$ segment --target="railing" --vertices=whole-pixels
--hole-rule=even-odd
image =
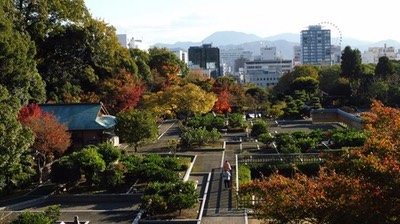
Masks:
[[[294,163],[299,164],[322,163],[323,159],[319,153],[301,153],[297,154],[266,154],[244,155],[237,155],[237,158],[239,165],[242,164],[250,165],[257,164],[283,165],[292,164]]]

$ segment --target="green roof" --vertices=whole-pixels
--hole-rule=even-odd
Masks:
[[[115,116],[109,115],[103,104],[99,103],[73,103],[69,104],[39,104],[39,106],[42,111],[51,113],[56,116],[60,123],[66,124],[69,131],[86,130],[105,130],[113,128],[116,124],[116,120]]]

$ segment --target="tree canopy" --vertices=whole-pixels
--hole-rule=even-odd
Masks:
[[[276,172],[264,181],[256,180],[243,185],[240,189],[242,195],[254,195],[262,201],[253,207],[261,219],[272,218],[284,223],[303,220],[313,223],[397,223],[400,219],[400,209],[399,205],[400,193],[397,186],[400,181],[400,162],[398,129],[400,129],[400,111],[394,108],[386,107],[379,101],[375,101],[372,105],[372,110],[362,114],[367,139],[363,147],[349,148],[349,152],[335,157],[329,157],[327,164],[322,168],[317,176],[309,177],[298,171],[293,178],[285,177]]]

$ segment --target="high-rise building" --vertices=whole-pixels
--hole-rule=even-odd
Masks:
[[[301,41],[300,39],[301,46],[301,58],[302,64],[319,65],[332,65],[331,52],[331,31],[328,29],[322,29],[320,25],[310,25],[307,30],[301,30]]]
[[[212,47],[211,44],[204,44],[201,46],[194,46],[190,47],[188,51],[189,57],[189,67],[190,69],[199,68],[207,72],[210,77],[216,77],[221,76],[220,61],[220,49],[216,47]]]

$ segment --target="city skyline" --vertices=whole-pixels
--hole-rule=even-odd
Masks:
[[[249,0],[240,4],[225,0],[181,1],[177,0],[163,1],[151,0],[143,1],[113,0],[85,0],[85,4],[94,18],[103,20],[116,28],[117,33],[122,34],[142,40],[150,45],[157,43],[167,43],[171,44],[182,41],[200,42],[209,35],[219,31],[234,31],[252,34],[262,37],[268,37],[283,33],[299,33],[310,25],[316,25],[320,23],[328,24],[327,28],[332,30],[332,36],[338,36],[340,31],[343,37],[357,39],[371,42],[390,39],[400,41],[400,32],[393,31],[393,21],[397,20],[397,8],[391,7],[395,2],[391,0],[386,0],[379,2],[355,2],[340,0],[324,4],[317,0],[293,1],[288,0],[267,2],[260,0]],[[330,24],[335,24],[331,28]]]

